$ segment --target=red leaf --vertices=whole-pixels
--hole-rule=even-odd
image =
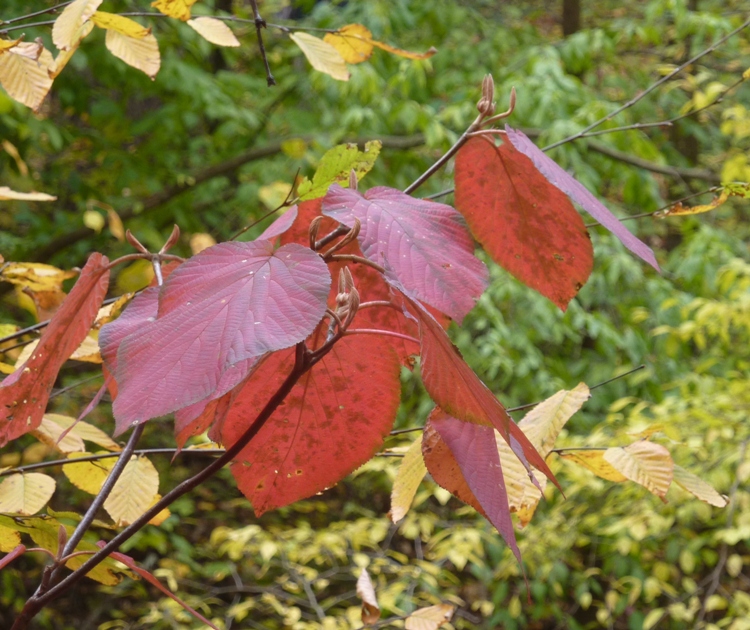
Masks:
[[[471,309],[488,284],[488,274],[485,265],[474,256],[474,245],[460,214],[450,206],[412,197],[400,191],[385,187],[378,187],[368,190],[365,194],[333,184],[323,200],[323,213],[350,227],[354,225],[355,218],[361,222],[359,241],[365,256],[385,268],[387,278],[406,288],[410,293],[460,322]]]
[[[61,367],[88,334],[108,288],[109,274],[107,258],[95,252],[90,256],[75,285],[44,331],[37,346],[28,361],[0,384],[0,446],[36,428],[40,425],[52,388]]]
[[[477,137],[469,140],[457,153],[455,171],[455,194],[456,206],[466,219],[473,234],[492,258],[520,280],[554,302],[563,310],[587,280],[593,267],[593,248],[583,220],[565,195],[542,175],[528,158],[507,142],[498,148],[486,138]]]
[[[119,552],[112,552],[108,555],[113,559],[122,563],[158,589],[168,597],[172,599],[176,602],[185,610],[197,619],[215,630],[219,630],[216,626],[173,593],[166,587],[151,573],[136,564],[132,557],[126,555]],[[105,545],[104,541],[100,541],[96,545],[102,549]]]
[[[493,428],[461,421],[447,414],[437,407],[430,416],[423,439],[423,455],[426,467],[437,483],[482,513],[498,530],[520,563],[521,557],[515,537],[498,449]]]
[[[417,315],[420,324],[421,348],[421,376],[426,389],[437,405],[450,415],[465,422],[496,428],[529,472],[533,480],[532,465],[544,474],[559,488],[559,484],[544,460],[522,431],[511,418],[503,406],[466,363],[441,326],[419,303],[407,297]]]
[[[522,132],[514,130],[506,125],[507,138],[516,149],[528,157],[549,182],[569,196],[571,200],[581,205],[585,211],[610,231],[632,252],[659,271],[659,267],[652,250],[635,236],[597,199],[582,184],[572,177],[554,161],[548,157]]]
[[[341,339],[326,357],[303,376],[286,399],[256,436],[237,458],[231,469],[241,491],[250,499],[257,514],[297,501],[329,488],[374,455],[391,429],[400,400],[399,361],[387,340],[374,335],[357,335]],[[232,403],[223,424],[221,440],[229,449],[246,430],[292,369],[294,362],[294,350],[286,350],[272,355],[265,361],[262,368],[252,375]],[[321,339],[325,329],[322,325],[315,336]]]
[[[118,350],[116,376],[119,394],[113,405],[118,435],[129,426],[176,410],[207,398],[216,390],[224,374],[231,366],[271,351],[291,346],[308,337],[323,316],[330,285],[330,275],[323,260],[309,249],[294,244],[284,246],[275,251],[271,242],[262,240],[248,243],[227,242],[204,250],[177,268],[161,288],[159,296],[158,317],[123,339]]]
[[[386,282],[382,274],[368,266],[349,262],[335,262],[329,264],[332,277],[336,279],[341,268],[347,265],[352,272],[361,303],[376,301],[392,302],[394,297],[393,290]],[[379,306],[371,308],[362,308],[349,328],[355,329],[359,328],[387,330],[414,337],[418,334],[416,322],[406,317],[400,307],[396,308]],[[322,197],[300,203],[298,216],[292,228],[282,236],[281,243],[296,242],[306,245],[309,241],[308,231],[311,220],[321,216]],[[392,337],[386,338],[398,354],[403,364],[411,366],[410,357],[419,351],[414,344]],[[319,238],[335,229],[340,224],[329,217],[322,217],[319,229]],[[362,256],[362,252],[355,241],[340,250],[340,253]],[[329,306],[334,308],[337,291],[337,282],[333,282],[328,302]],[[442,317],[442,322],[446,327],[449,322],[448,318],[436,312],[437,317]],[[401,299],[395,300],[400,303]]]

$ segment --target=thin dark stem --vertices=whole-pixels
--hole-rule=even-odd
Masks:
[[[44,461],[8,469],[0,472],[0,477],[20,473],[57,466],[115,458],[120,456],[121,451],[114,452],[91,454],[79,457]],[[225,454],[226,450],[222,448],[208,448],[202,449],[194,448],[190,448],[179,450],[176,448],[154,448],[150,449],[135,449],[132,454],[139,455],[171,454],[212,456]]]
[[[628,101],[610,113],[591,124],[579,132],[546,147],[542,150],[547,151],[561,145],[578,139],[587,133],[634,105],[687,68],[703,57],[713,52],[726,41],[746,28],[750,25],[750,19],[748,19],[738,27],[723,37],[713,44],[679,66]]]
[[[418,345],[421,343],[419,339],[403,334],[388,330],[372,329],[350,329],[343,333],[343,336],[348,336],[358,334],[368,334],[389,336],[412,342]]]
[[[346,235],[349,231],[351,229],[341,223],[339,226],[327,235],[320,239],[315,242],[315,250],[317,251],[321,249],[330,243],[337,238]]]
[[[96,375],[83,379],[69,386],[60,389],[55,391],[49,396],[49,400],[64,394],[82,385],[95,380],[102,378],[103,374],[96,374]]]
[[[451,188],[423,197],[423,199],[434,199],[438,198],[452,194],[455,190],[455,188]]]
[[[575,451],[607,451],[609,447],[564,447],[562,448],[551,449],[550,453],[559,453]]]
[[[385,269],[379,265],[363,257],[351,254],[332,254],[325,260],[330,261],[350,261],[368,266],[382,273],[385,273]]]
[[[273,413],[290,392],[301,376],[310,369],[315,361],[322,359],[321,348],[314,359],[303,343],[298,343],[295,364],[291,372],[254,421],[238,441],[221,456],[197,474],[176,486],[130,525],[118,534],[107,544],[76,570],[44,594],[31,596],[10,630],[23,630],[28,627],[28,623],[46,604],[57,598],[69,589],[84,576],[142,528],[158,513],[177,499],[198,486],[233,460],[264,426]],[[329,351],[333,344],[326,344],[325,348]]]
[[[456,154],[469,138],[471,134],[479,128],[484,117],[481,113],[459,138],[450,149],[429,168],[416,180],[403,191],[407,194],[410,194],[418,188],[424,183]]]
[[[56,20],[49,20],[33,23],[16,25],[8,28],[2,28],[0,25],[0,34],[5,34],[11,31],[42,26],[53,25]]]
[[[141,424],[135,427],[125,447],[121,452],[118,459],[86,513],[69,538],[61,554],[65,556],[74,552],[76,547],[90,527],[98,511],[110,494],[125,468],[130,461],[135,447],[145,428],[145,424]],[[63,568],[59,566],[51,573],[53,582]]]
[[[49,13],[54,13],[59,9],[71,4],[74,0],[68,0],[54,6],[41,10],[23,16],[17,17],[7,20],[1,20],[0,25],[10,24],[25,20],[30,19],[37,16]]]
[[[265,66],[267,77],[267,84],[269,87],[277,84],[271,72],[262,37],[262,29],[267,27],[265,20],[261,16],[257,4],[257,0],[250,0],[253,11],[260,53]]]

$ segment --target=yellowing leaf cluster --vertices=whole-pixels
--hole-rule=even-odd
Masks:
[[[7,48],[0,50],[0,84],[12,98],[37,111],[40,107],[51,87],[53,80],[50,76],[50,71],[54,65],[54,60],[51,53],[40,42],[28,43],[21,42]]]
[[[165,15],[185,21],[186,21],[190,18],[191,8],[198,0],[156,0],[150,5]]]
[[[335,33],[329,33],[324,37],[324,41],[332,45],[347,63],[354,64],[366,61],[372,54],[374,48],[376,47],[396,55],[410,59],[425,59],[434,55],[438,51],[433,47],[424,53],[417,53],[397,48],[373,39],[372,34],[366,27],[360,24],[350,24],[344,26]]]

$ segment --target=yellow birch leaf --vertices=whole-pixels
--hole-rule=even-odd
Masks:
[[[209,17],[200,17],[186,21],[188,25],[209,42],[218,46],[229,47],[239,47],[241,44],[232,31],[224,21]]]
[[[127,464],[109,496],[103,505],[117,526],[125,526],[131,523],[144,513],[152,504],[158,491],[159,479],[157,471],[151,462],[146,457],[133,457]]]
[[[427,471],[421,452],[422,438],[421,433],[406,452],[397,472],[393,485],[391,496],[391,508],[388,515],[392,522],[397,523],[407,514],[417,490]]]
[[[98,336],[95,336],[90,332],[84,339],[77,349],[73,353],[69,359],[90,363],[101,364],[102,362],[102,358],[99,351]]]
[[[79,47],[81,42],[93,29],[94,25],[90,22],[85,22],[80,28],[73,43],[74,44],[67,49],[60,52],[55,59],[53,64],[49,71],[50,78],[54,79],[61,73]]]
[[[343,58],[337,49],[330,44],[318,38],[306,33],[293,33],[289,36],[298,46],[311,64],[315,69],[328,75],[337,80],[344,81],[348,81],[350,76]]]
[[[116,301],[101,307],[98,312],[94,323],[92,327],[94,329],[99,329],[104,325],[114,319],[124,307],[135,295],[132,291],[119,297]]]
[[[600,450],[574,450],[558,453],[560,457],[566,460],[571,461],[587,469],[596,475],[606,480],[619,483],[627,481],[627,478],[604,459],[605,448]]]
[[[101,232],[105,224],[105,219],[100,213],[94,210],[87,210],[83,213],[82,220],[84,225],[98,234]]]
[[[63,472],[73,485],[83,491],[93,495],[98,494],[111,469],[116,461],[116,457],[109,458],[92,461],[76,462],[63,465]],[[90,453],[83,452],[79,453],[69,453],[68,458],[73,460],[92,454]]]
[[[109,232],[120,242],[124,242],[125,238],[125,231],[123,223],[120,217],[114,209],[108,207],[107,212]]]
[[[7,553],[11,551],[21,543],[20,533],[9,528],[0,525],[0,552]]]
[[[156,526],[160,525],[172,514],[168,508],[164,508],[147,523]],[[160,494],[156,494],[152,502],[148,507],[150,508],[158,502],[162,497]]]
[[[191,235],[189,243],[190,245],[191,251],[194,255],[216,244],[215,239],[210,234],[204,233],[196,233]]]
[[[120,446],[115,442],[103,431],[97,427],[84,421],[78,421],[73,417],[52,413],[46,413],[43,418],[53,421],[64,429],[72,428],[69,434],[73,434],[84,440],[95,444],[110,451],[116,452],[122,450]]]
[[[743,79],[750,79],[750,68],[749,68],[745,70],[742,75]]]
[[[437,49],[432,47],[424,53],[417,53],[397,48],[385,43],[372,39],[372,34],[365,26],[358,24],[353,24],[342,27],[337,33],[326,35],[325,40],[335,46],[346,60],[350,63],[358,63],[369,58],[373,46],[399,56],[415,60],[428,58],[437,53]],[[367,55],[362,58],[363,53]]]
[[[165,15],[186,21],[190,18],[191,8],[198,0],[156,0],[150,5]]]
[[[358,596],[362,601],[361,620],[364,625],[370,625],[375,623],[379,620],[381,612],[377,600],[374,587],[370,577],[364,566],[356,583],[356,592]]]
[[[0,362],[0,373],[6,374],[10,374],[14,372],[15,371],[15,367],[6,363],[4,363]]]
[[[131,66],[144,72],[153,80],[160,67],[160,54],[156,38],[150,34],[140,38],[129,37],[114,30],[106,30],[105,43],[108,50],[115,56]]]
[[[18,286],[25,287],[33,291],[48,291],[61,290],[63,281],[78,276],[76,271],[65,271],[50,265],[42,263],[20,263],[8,263],[0,269],[0,279]]]
[[[20,43],[0,56],[0,83],[10,97],[36,111],[38,110],[52,86],[53,80],[50,76],[49,71],[54,65],[52,54],[38,43]]]
[[[78,41],[79,30],[92,16],[101,4],[103,0],[75,0],[66,7],[54,23],[52,31],[52,38],[56,47],[61,50],[66,50],[75,46]]]
[[[708,483],[678,465],[674,465],[673,474],[673,481],[678,485],[699,499],[714,506],[722,508],[728,506],[728,499],[724,496],[720,494]]]
[[[138,39],[142,39],[151,33],[151,28],[148,28],[129,18],[121,15],[105,12],[97,11],[90,18],[93,23],[100,28],[108,30],[112,30],[126,36]]]
[[[354,64],[360,63],[366,61],[371,56],[374,49],[372,42],[372,33],[364,26],[360,24],[350,24],[344,26],[335,33],[329,33],[324,36],[324,40],[336,48],[347,63]]]
[[[16,40],[0,40],[0,54],[14,47],[19,44],[23,40],[20,38]]]
[[[448,604],[442,604],[419,609],[408,616],[405,622],[405,630],[436,630],[446,623],[450,621],[455,610],[455,606]]]
[[[53,201],[57,199],[57,197],[44,193],[33,191],[27,193],[15,191],[5,186],[0,186],[0,200],[17,200],[40,201]]]
[[[269,210],[273,210],[279,208],[289,197],[292,188],[289,183],[281,181],[275,181],[270,184],[259,187],[258,196],[260,200]]]
[[[0,481],[0,512],[7,513],[29,515],[35,514],[48,502],[55,490],[56,482],[52,477],[40,473],[11,474]]]
[[[623,448],[617,447],[607,449],[604,454],[604,459],[623,475],[629,479],[643,486],[663,500],[670,485],[673,477],[673,461],[667,449],[659,444],[647,441],[638,441]]]
[[[61,440],[65,428],[57,423],[46,414],[42,419],[40,426],[35,430],[31,432],[36,438],[42,442],[63,453],[81,452],[85,450],[84,442],[80,436],[68,432]]]
[[[585,383],[581,383],[571,390],[562,390],[535,406],[519,423],[520,427],[543,458],[552,450],[559,434],[566,423],[581,407],[590,396],[590,392]],[[531,480],[526,469],[497,431],[495,435],[502,466],[510,510],[517,513],[522,527],[528,524],[542,495],[539,489]],[[546,479],[541,475],[534,475],[543,490],[546,486]]]

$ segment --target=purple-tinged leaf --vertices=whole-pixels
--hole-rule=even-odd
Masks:
[[[659,266],[651,249],[628,230],[592,193],[545,154],[522,132],[514,130],[506,125],[507,138],[516,149],[528,157],[549,182],[569,196],[571,200],[577,203],[596,220],[610,231],[632,252],[659,271]]]
[[[425,462],[431,474],[435,471],[441,479],[435,478],[441,485],[446,484],[449,491],[463,490],[461,499],[472,505],[472,497],[481,507],[481,511],[500,533],[521,564],[521,556],[516,541],[500,459],[493,428],[462,421],[447,414],[438,407],[432,412],[427,425],[434,428],[450,450],[450,454],[440,451],[436,439],[430,436],[426,428],[422,451],[428,450]],[[451,459],[455,459],[463,479],[457,478],[455,469],[450,475]],[[467,484],[470,495],[466,495],[462,480]]]
[[[471,309],[488,284],[488,273],[485,265],[474,256],[474,244],[461,215],[452,207],[435,202],[414,198],[400,191],[385,187],[372,188],[364,194],[333,184],[323,200],[323,214],[352,228],[355,218],[362,222],[358,241],[365,256],[386,269],[386,279],[404,287],[414,296],[460,322]]]
[[[254,240],[272,240],[281,235],[291,228],[297,217],[297,206],[295,205],[291,207],[279,217],[259,236]]]
[[[117,356],[116,377],[119,393],[113,406],[118,435],[127,427],[190,405],[206,398],[216,390],[229,366],[290,346],[308,337],[323,316],[331,281],[327,267],[319,255],[307,248],[295,244],[285,245],[274,252],[272,242],[263,240],[246,243],[223,243],[204,250],[177,268],[161,287],[157,320],[148,322],[121,342]]]

